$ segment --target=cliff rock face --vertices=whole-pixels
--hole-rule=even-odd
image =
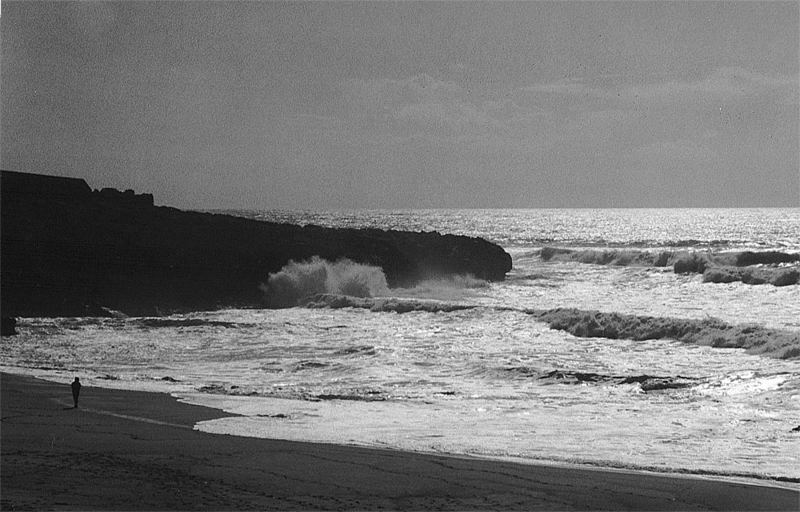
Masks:
[[[227,306],[262,306],[263,297],[258,285],[266,281],[269,273],[278,271],[290,260],[300,261],[316,256],[333,261],[342,258],[382,267],[390,286],[409,286],[425,278],[465,273],[487,280],[502,280],[511,267],[511,257],[499,247],[481,239],[460,236],[367,229],[333,229],[262,222],[224,215],[193,212],[154,206],[152,195],[109,189],[93,191],[84,180],[2,171],[1,256],[2,316],[70,316],[102,314],[107,308],[137,315],[150,315],[173,310],[196,310]]]

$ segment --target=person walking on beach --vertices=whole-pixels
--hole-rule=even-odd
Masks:
[[[78,377],[75,378],[71,385],[73,398],[74,402],[74,408],[78,408],[78,400],[81,388],[81,384]]]

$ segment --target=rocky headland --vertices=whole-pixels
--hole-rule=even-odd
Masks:
[[[200,310],[229,306],[258,307],[265,305],[261,284],[291,261],[303,261],[316,256],[331,261],[345,259],[382,268],[390,287],[408,287],[425,279],[453,275],[469,275],[489,281],[503,280],[511,265],[511,257],[500,247],[482,239],[428,232],[422,233],[372,229],[340,229],[261,222],[232,216],[179,210],[171,207],[153,205],[153,195],[110,189],[92,190],[84,180],[6,171],[2,171],[2,290],[2,316],[77,316],[110,314],[116,310],[129,315],[155,315],[177,311]]]

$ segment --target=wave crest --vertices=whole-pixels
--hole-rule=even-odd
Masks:
[[[682,342],[724,348],[744,348],[750,353],[767,355],[783,359],[792,359],[800,356],[800,333],[767,328],[757,325],[733,325],[714,318],[702,319],[682,319],[644,316],[581,310],[569,308],[531,311],[533,315],[553,329],[565,331],[577,337],[639,340],[660,339],[672,339]]]
[[[800,259],[800,253],[795,253],[775,251],[691,252],[603,249],[573,249],[557,247],[543,247],[539,252],[540,260],[547,262],[575,262],[600,265],[658,267],[672,266],[676,274],[704,273],[703,281],[715,283],[741,282],[747,284],[771,284],[777,286],[786,286],[800,283],[800,267],[796,267]],[[783,265],[794,265],[787,268]]]
[[[279,271],[269,275],[267,283],[261,285],[268,306],[276,308],[296,306],[306,297],[322,294],[332,294],[356,297],[369,297],[389,293],[385,274],[381,268],[354,262],[345,258],[332,263],[315,255],[310,260],[299,262],[291,261]]]
[[[624,249],[626,250],[608,249],[601,250],[595,249],[586,249],[582,250],[554,247],[545,247],[540,250],[540,258],[544,261],[572,261],[590,264],[621,266],[647,266],[664,267],[670,264],[675,254],[671,251],[659,251],[655,252],[642,250]]]

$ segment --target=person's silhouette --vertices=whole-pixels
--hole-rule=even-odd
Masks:
[[[74,408],[78,408],[78,400],[81,388],[81,384],[78,377],[76,377],[71,385],[73,398],[74,402]]]

